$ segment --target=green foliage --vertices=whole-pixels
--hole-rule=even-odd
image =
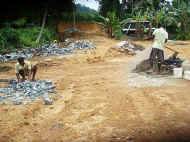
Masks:
[[[161,25],[166,28],[170,35],[176,39],[185,40],[190,39],[190,1],[188,0],[173,0],[173,5],[164,0],[128,0],[128,9],[124,16],[123,15],[124,19],[122,19],[123,25],[127,22],[128,18],[131,18],[137,21],[142,20],[147,20],[151,22],[154,28],[159,26],[157,25]]]
[[[173,14],[173,16],[169,16],[174,18],[172,26],[175,27],[176,31],[175,30],[176,39],[185,40],[189,40],[190,38],[190,2],[187,0],[174,0],[173,3],[173,9],[171,10]]]
[[[13,48],[18,48],[20,45],[20,41],[18,37],[18,34],[16,30],[10,27],[6,27],[0,30],[0,47],[1,45],[0,50],[2,52],[11,51],[15,49]]]
[[[99,1],[100,5],[100,14],[105,17],[107,16],[108,12],[115,12],[116,16],[119,17],[121,13],[119,12],[121,12],[121,8],[120,1],[118,0],[110,0],[112,1],[108,0],[99,0],[100,2]]]
[[[155,24],[157,28],[159,24],[165,25],[163,24],[165,23],[164,20],[166,17],[165,13],[163,9],[162,9],[160,10],[159,10],[155,12],[155,15],[153,19],[154,26]]]
[[[107,17],[109,20],[108,19],[109,23],[108,26],[109,24],[110,28],[112,28],[113,35],[116,39],[120,39],[122,37],[121,26],[120,22],[118,17],[117,17],[115,12],[108,12]]]
[[[76,22],[92,22],[97,21],[98,17],[98,14],[90,13],[76,13]]]
[[[99,15],[99,21],[104,28],[105,28],[107,33],[108,33],[108,36],[112,38],[113,36],[117,39],[120,39],[122,36],[121,28],[121,24],[119,18],[117,17],[115,12],[108,12],[107,17],[104,17]]]
[[[99,16],[98,12],[92,9],[87,7],[80,4],[77,4],[76,6],[76,10],[73,12],[67,12],[61,13],[61,20],[65,22],[73,22],[74,18],[75,18],[76,22],[93,22],[98,20],[98,14]]]
[[[20,18],[22,19],[19,19],[13,22],[13,26],[14,25],[17,27],[22,27],[26,25],[27,21],[25,18]]]
[[[19,29],[17,30],[21,44],[22,44],[22,47],[35,47],[37,45],[36,40],[37,37],[39,33],[40,29],[40,27],[34,27],[30,28],[25,28]],[[54,35],[53,32],[48,29],[44,29],[41,40],[41,43],[44,43],[52,40]]]
[[[121,39],[121,38],[123,35],[122,31],[120,30],[122,30],[121,26],[119,22],[119,20],[117,21],[116,22],[113,27],[113,34],[116,39]]]
[[[0,30],[0,52],[2,53],[14,51],[16,49],[30,47],[35,47],[37,46],[36,39],[39,33],[40,29],[40,27],[22,28],[15,29],[11,27],[6,27]],[[45,43],[53,40],[55,36],[54,31],[46,28],[43,32],[41,41],[39,44]]]

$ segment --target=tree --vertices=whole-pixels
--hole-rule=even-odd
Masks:
[[[100,15],[99,18],[101,19],[99,24],[103,25],[104,29],[105,28],[108,35],[108,37],[113,38],[111,37],[115,37],[117,39],[121,38],[122,35],[121,30],[121,24],[118,17],[117,17],[115,12],[108,12],[107,17],[104,17]]]
[[[41,29],[39,34],[36,40],[36,43],[39,43],[44,29],[45,27],[47,17],[48,13],[48,7],[46,7],[43,18],[42,23]]]
[[[10,5],[10,2],[10,1],[3,1],[3,4],[0,5],[0,18],[1,22],[4,22],[9,20],[13,20],[24,17],[31,19],[35,21],[40,18],[43,17],[46,7],[48,6],[48,15],[59,15],[59,13],[66,11],[71,11],[74,5],[73,0],[39,0],[41,1],[35,0],[14,0],[13,2],[12,0]],[[41,24],[41,21],[40,22]]]
[[[165,0],[127,0],[129,1],[123,0],[122,3],[122,8],[125,8],[126,11],[132,13],[133,15],[135,11],[137,11],[141,10],[143,12],[147,11],[148,9],[154,11],[161,9],[162,5],[162,4],[166,2]]]
[[[53,20],[51,21],[56,21],[54,25],[58,26],[57,25],[58,22],[61,17],[61,13],[67,11],[72,11],[74,6],[74,0],[63,0],[65,1],[59,0],[39,0],[41,1],[35,0],[13,0],[15,1],[11,1],[11,4],[7,3],[10,1],[3,1],[5,2],[1,5],[0,6],[0,15],[1,23],[10,23],[12,19],[13,22],[15,19],[24,18],[22,17],[29,19],[31,22],[36,24],[37,25],[41,25],[41,29],[39,32],[39,34],[36,40],[36,43],[39,43],[44,30],[46,24],[48,20],[48,17],[53,17]]]
[[[118,0],[99,0],[100,8],[100,14],[105,17],[107,16],[108,12],[115,12],[117,17],[118,16],[120,15],[121,8],[120,1]]]
[[[174,0],[174,4],[176,19],[178,23],[178,29],[177,27],[178,36],[177,38],[185,40],[190,38],[190,2],[186,0],[179,0],[175,1]],[[180,5],[176,5],[175,4],[176,2],[178,2],[176,3]],[[179,3],[180,1],[180,4]]]

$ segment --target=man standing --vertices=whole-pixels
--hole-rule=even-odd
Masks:
[[[161,66],[164,61],[164,46],[168,39],[168,34],[166,30],[162,27],[159,27],[161,28],[155,30],[153,33],[154,38],[154,42],[152,46],[152,50],[150,56],[150,61],[151,65],[153,68],[153,72],[155,72],[160,73],[161,69]],[[155,65],[156,67],[158,69],[155,69]]]
[[[32,62],[26,61],[25,61],[23,57],[19,57],[17,60],[18,62],[16,63],[15,68],[16,75],[18,82],[22,82],[26,80],[26,75],[27,76],[29,77],[27,78],[29,81],[33,81],[35,80],[35,76],[37,71],[37,65],[35,64],[30,63]]]

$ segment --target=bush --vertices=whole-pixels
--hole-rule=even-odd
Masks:
[[[123,37],[122,30],[122,26],[121,28],[122,23],[121,25],[119,18],[117,17],[115,12],[108,12],[107,17],[104,17],[100,15],[96,18],[99,24],[101,24],[104,28],[110,38],[115,37],[117,39],[121,39],[122,35]]]
[[[20,18],[22,19],[19,19],[13,22],[13,25],[16,27],[24,27],[26,24],[27,20],[24,18]]]
[[[36,39],[40,31],[40,27],[34,27],[30,28],[25,28],[19,29],[17,30],[21,44],[22,44],[22,47],[33,47],[37,46]],[[51,41],[52,40],[54,36],[54,32],[48,29],[44,29],[41,40],[40,39],[40,44]]]
[[[40,27],[22,28],[15,29],[11,27],[6,27],[0,30],[0,52],[3,53],[10,52],[20,48],[32,47],[36,47],[37,46],[36,39],[40,31]],[[39,44],[47,43],[48,42],[53,40],[55,35],[53,31],[48,28],[45,28],[43,32],[42,37]]]
[[[113,19],[115,20],[113,26],[113,34],[116,39],[121,39],[122,35],[123,37],[122,28],[120,22],[118,18],[115,18],[117,19]]]
[[[0,41],[1,51],[6,52],[12,51],[16,48],[19,48],[20,46],[20,42],[19,37],[17,31],[13,28],[10,27],[6,27],[0,30]]]
[[[5,50],[6,48],[5,49],[6,45],[6,40],[2,35],[1,33],[0,36],[0,52],[3,53],[7,51]]]

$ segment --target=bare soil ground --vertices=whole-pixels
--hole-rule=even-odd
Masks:
[[[57,87],[58,94],[52,106],[45,106],[40,100],[28,105],[12,106],[14,105],[0,105],[0,142],[166,142],[170,141],[181,142],[190,142],[190,95],[190,81],[181,80],[177,80],[175,85],[164,85],[160,87],[153,87],[147,86],[138,88],[129,86],[126,81],[128,76],[127,69],[131,56],[110,54],[112,56],[106,57],[108,49],[119,41],[112,40],[99,36],[88,37],[93,40],[97,46],[96,51],[91,51],[85,54],[80,53],[66,57],[36,58],[35,60],[39,62],[39,69],[37,79],[48,79],[53,80]],[[169,45],[181,52],[181,56],[190,59],[190,41],[185,44],[171,44]],[[12,69],[5,72],[0,72],[0,78],[6,79],[15,77],[14,72],[14,63],[0,64],[12,67]],[[150,42],[136,42],[146,47],[150,46]]]

